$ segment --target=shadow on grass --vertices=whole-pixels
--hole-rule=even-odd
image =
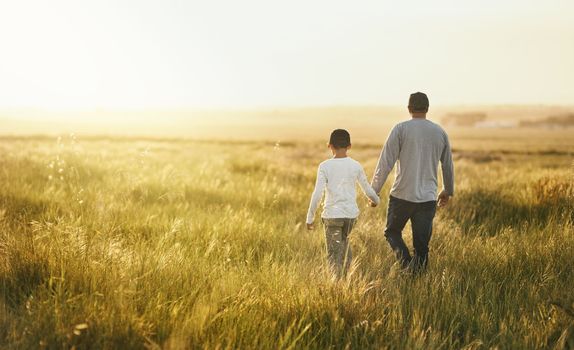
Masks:
[[[22,222],[23,219],[35,219],[39,217],[47,211],[49,206],[48,202],[42,199],[17,196],[13,194],[0,194],[0,211],[3,211],[3,216],[14,222]]]
[[[442,215],[458,224],[466,234],[491,236],[496,235],[501,229],[509,227],[515,229],[533,225],[539,227],[543,227],[553,220],[567,224],[574,222],[574,215],[572,201],[567,194],[550,198],[546,197],[533,198],[532,203],[523,203],[518,201],[515,196],[495,191],[481,189],[473,191],[467,191],[457,194],[456,201],[450,210],[441,211]]]
[[[47,261],[36,254],[30,249],[14,249],[8,252],[5,265],[0,273],[0,293],[6,305],[12,308],[18,308],[21,304],[27,300],[37,287],[45,283],[49,274]]]

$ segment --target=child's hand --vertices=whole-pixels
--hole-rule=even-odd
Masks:
[[[307,229],[310,231],[314,230],[315,227],[313,223],[309,224],[310,223],[305,224],[307,225]]]
[[[374,201],[369,200],[369,206],[375,208],[373,207],[377,207],[377,203],[373,202]]]

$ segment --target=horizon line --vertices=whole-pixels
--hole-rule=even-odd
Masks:
[[[68,113],[81,112],[101,113],[112,112],[202,112],[222,111],[226,112],[284,110],[321,109],[344,108],[407,108],[407,105],[395,104],[310,104],[306,105],[273,105],[251,106],[212,106],[196,107],[192,106],[170,107],[78,107],[71,108],[65,107],[54,108],[52,107],[0,107],[0,112],[64,112]],[[429,111],[435,108],[445,108],[492,107],[551,107],[574,108],[574,102],[569,104],[563,103],[471,103],[441,104],[431,105]]]

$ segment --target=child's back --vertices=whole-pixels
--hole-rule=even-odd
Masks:
[[[378,197],[369,184],[361,164],[349,157],[342,158],[333,158],[325,161],[320,164],[317,174],[317,180],[311,201],[306,223],[312,223],[314,215],[324,190],[326,191],[323,211],[321,215],[322,218],[356,218],[359,214],[359,209],[356,200],[356,183],[358,182],[365,193],[373,202],[378,203]]]

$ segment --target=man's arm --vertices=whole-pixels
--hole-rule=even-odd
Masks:
[[[439,195],[439,206],[445,205],[448,201],[449,197],[454,196],[454,168],[452,158],[452,153],[449,141],[447,136],[445,133],[445,145],[442,152],[440,160],[441,160],[441,167],[443,178],[443,191]]]
[[[380,203],[380,199],[378,195],[377,195],[368,181],[366,175],[361,165],[359,171],[358,180],[359,184],[363,192],[370,200],[374,205],[378,205]]]
[[[322,197],[327,181],[326,175],[320,165],[317,172],[317,177],[314,190],[312,194],[307,215],[306,223],[311,230],[314,220],[314,217],[320,201]]]
[[[398,128],[396,125],[391,131],[380,155],[371,185],[377,195],[380,192],[386,180],[399,156],[400,146],[399,133]]]

